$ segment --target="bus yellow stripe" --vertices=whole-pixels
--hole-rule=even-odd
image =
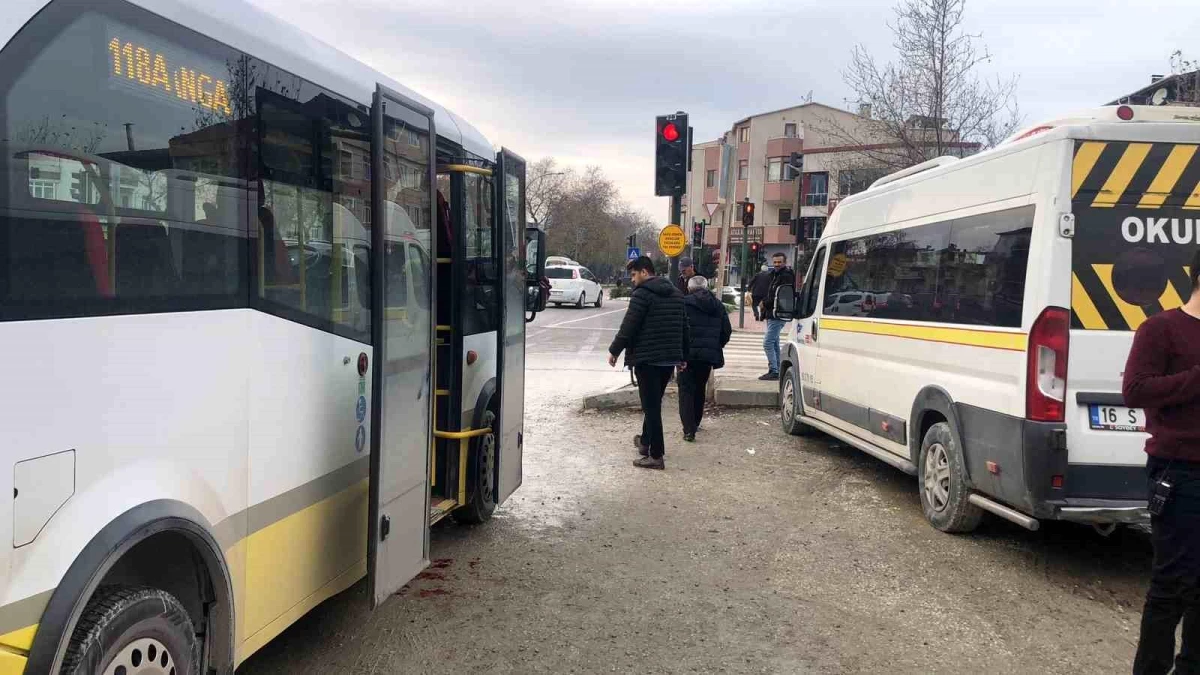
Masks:
[[[1113,264],[1094,264],[1093,268],[1114,303],[1127,323],[1130,330],[1136,330],[1147,318],[1142,308],[1128,303],[1121,299],[1115,291],[1112,279]]]
[[[1108,327],[1081,282],[1077,275],[1073,274],[1072,281],[1072,309],[1078,317],[1084,328],[1090,330],[1106,330]]]
[[[883,323],[866,320],[854,320],[821,318],[820,329],[897,337],[935,342],[1017,351],[1024,351],[1027,346],[1027,335],[1020,333],[1013,333],[960,328]]]
[[[1150,143],[1130,143],[1102,188],[1093,201],[1092,206],[1102,208],[1110,208],[1118,202],[1128,186],[1134,175],[1145,159],[1152,147]]]
[[[1193,145],[1176,145],[1139,203],[1137,207],[1151,209],[1161,207],[1174,188],[1180,177],[1196,153],[1199,146]]]
[[[1186,209],[1200,209],[1200,183],[1199,181],[1193,189],[1187,200],[1183,206]]]
[[[31,648],[36,631],[37,633],[38,624],[34,624],[24,628],[13,631],[0,636],[0,646],[6,647],[21,651],[28,652]]]
[[[1164,311],[1179,308],[1185,303],[1173,285],[1168,281],[1166,288],[1158,300]]]
[[[9,650],[0,646],[0,675],[23,675],[27,662],[26,656]]]
[[[1072,170],[1072,197],[1075,196],[1098,160],[1101,154],[1106,147],[1108,143],[1090,141],[1082,144],[1075,155]]]

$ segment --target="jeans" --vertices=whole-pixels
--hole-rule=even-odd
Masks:
[[[662,417],[662,400],[674,368],[669,366],[638,365],[635,368],[640,400],[644,416],[641,437],[641,444],[649,447],[649,456],[653,458],[663,458],[665,446]]]
[[[778,373],[780,366],[780,348],[779,341],[781,332],[786,324],[785,321],[774,319],[768,319],[763,341],[763,346],[767,359],[770,373]]]
[[[696,362],[689,362],[687,369],[682,372],[679,377],[679,408],[684,434],[694,434],[698,428],[702,419],[706,395],[706,386],[712,371],[711,364]]]
[[[1177,460],[1173,461],[1150,457],[1146,465],[1151,487],[1163,475],[1172,485],[1171,494],[1161,515],[1152,517],[1153,564],[1149,590],[1143,612],[1140,638],[1133,668],[1134,675],[1166,675],[1174,665],[1176,675],[1200,675],[1200,463]],[[1175,655],[1175,631],[1181,619],[1183,623],[1181,651]]]

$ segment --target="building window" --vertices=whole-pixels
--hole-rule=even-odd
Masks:
[[[739,129],[739,143],[748,143],[750,140],[750,130],[748,126],[744,126]]]
[[[782,178],[782,172],[783,162],[782,158],[773,158],[768,160],[767,173],[767,182],[779,182]]]
[[[790,208],[780,208],[778,212],[778,221],[780,225],[789,224],[792,218],[792,213]]]
[[[828,173],[809,173],[804,176],[806,185],[804,200],[804,206],[825,206],[828,202]]]
[[[864,191],[874,182],[888,173],[888,169],[876,168],[862,168],[858,169],[842,170],[838,172],[838,195],[842,198]]]
[[[706,188],[712,188],[716,187],[716,170],[706,170]]]
[[[795,138],[797,135],[797,123],[785,123],[784,128],[784,136],[790,138]]]
[[[740,160],[738,166],[738,180],[748,180],[748,160]]]

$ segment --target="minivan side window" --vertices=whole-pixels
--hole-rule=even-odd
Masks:
[[[806,319],[812,317],[818,306],[820,278],[824,272],[823,268],[828,247],[821,247],[814,257],[804,282],[804,296],[801,300],[797,319]]]
[[[1032,205],[927,224],[839,242],[832,245],[825,287],[825,305],[858,303],[837,309],[840,315],[901,320],[1009,327],[1020,327],[1029,249],[1035,210]]]

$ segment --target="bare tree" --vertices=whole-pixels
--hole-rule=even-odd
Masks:
[[[1171,54],[1170,61],[1173,73],[1176,77],[1176,83],[1175,102],[1184,105],[1200,105],[1200,60],[1186,58],[1182,50],[1177,50]]]
[[[862,46],[856,46],[844,77],[864,111],[869,110],[869,119],[831,116],[816,125],[837,144],[851,146],[868,164],[898,170],[944,154],[962,155],[1000,143],[1021,122],[1015,98],[1017,78],[985,80],[977,70],[992,57],[979,42],[981,35],[963,32],[964,0],[902,0],[895,9],[896,19],[891,26],[898,58],[895,63],[881,63]]]
[[[526,201],[528,216],[533,223],[540,227],[549,227],[547,219],[554,205],[561,199],[564,187],[573,172],[568,169],[559,169],[556,160],[552,157],[547,157],[530,164],[527,173]]]

